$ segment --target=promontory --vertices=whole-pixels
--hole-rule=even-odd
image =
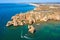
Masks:
[[[11,17],[11,20],[7,22],[6,26],[10,26],[11,25],[15,26],[27,24],[30,25],[30,28],[31,27],[29,31],[32,33],[33,33],[35,29],[32,25],[32,24],[42,22],[46,22],[50,20],[53,20],[60,21],[60,5],[55,4],[57,5],[53,4],[48,4],[50,5],[42,4],[38,4],[34,5],[37,6],[33,9],[35,10],[29,11],[25,13],[16,14],[16,15]],[[28,28],[29,28],[29,27],[28,27]]]

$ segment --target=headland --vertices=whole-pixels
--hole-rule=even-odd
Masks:
[[[32,24],[42,22],[46,22],[50,20],[60,21],[60,5],[53,5],[55,4],[51,5],[49,5],[43,4],[45,5],[41,4],[29,4],[32,5],[36,6],[34,10],[30,11],[29,11],[25,13],[16,14],[16,15],[11,17],[11,21],[8,21],[6,25],[6,26],[10,26],[11,25],[15,26],[27,24],[30,26],[28,26],[29,32],[33,33],[35,29],[32,25]]]

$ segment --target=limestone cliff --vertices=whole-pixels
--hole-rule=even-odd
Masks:
[[[37,22],[45,21],[46,22],[50,20],[54,20],[58,21],[59,20],[60,22],[60,5],[40,5],[33,10],[33,11],[28,12],[21,14],[23,13],[17,14],[14,16],[12,16],[11,21],[8,21],[6,25],[7,26],[13,25],[14,26],[22,25],[26,24],[31,25],[34,23],[39,23]],[[30,32],[33,33],[33,32],[34,31]],[[33,27],[33,29],[34,29],[34,28]],[[29,29],[29,31],[30,31],[30,30]]]

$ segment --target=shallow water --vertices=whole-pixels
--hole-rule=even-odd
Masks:
[[[35,40],[39,39],[37,40],[60,40],[60,21],[51,21],[47,22],[43,22],[39,24],[41,25],[38,25],[34,24],[34,26],[36,29],[37,30],[34,37],[37,39]]]
[[[27,26],[29,25],[27,25],[15,27],[10,26],[8,30],[10,31],[6,32],[5,37],[3,37],[7,40],[12,40],[10,39],[17,40],[60,40],[60,21],[50,21],[48,22],[43,22],[38,24],[40,25],[33,24],[34,28],[35,26],[36,32],[33,34],[29,33],[28,30]],[[21,36],[22,36],[22,37],[21,38]]]

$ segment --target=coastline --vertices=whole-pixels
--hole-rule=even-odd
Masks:
[[[31,27],[32,24],[40,22],[46,22],[50,20],[53,20],[60,21],[60,10],[59,12],[60,5],[56,6],[58,5],[48,5],[50,6],[43,5],[31,4],[29,4],[37,7],[35,8],[33,8],[35,9],[29,12],[27,12],[23,14],[17,14],[11,18],[12,20],[13,21],[8,21],[6,25],[7,26],[14,25],[15,26],[27,24],[30,25],[32,31],[29,32],[33,33],[35,29],[33,26]],[[29,28],[28,28],[29,30],[31,29]]]
[[[32,5],[38,7],[40,6],[37,4],[31,3],[28,5]]]
[[[35,3],[29,3],[29,5],[32,5],[36,7],[34,9],[35,11],[38,6],[39,8],[39,5]]]

